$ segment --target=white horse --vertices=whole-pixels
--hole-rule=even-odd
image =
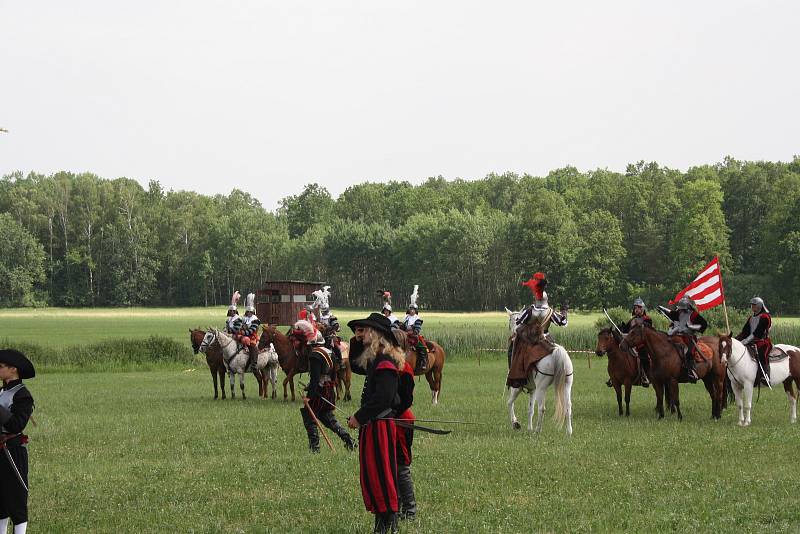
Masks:
[[[751,412],[754,383],[760,365],[750,356],[746,346],[736,339],[732,338],[730,356],[727,360],[727,372],[734,393],[739,414],[738,425],[745,427],[751,425]],[[790,363],[800,359],[800,348],[790,345],[778,344],[773,346],[770,356],[779,359],[770,361],[770,377],[769,381],[771,386],[783,383],[790,403],[790,423],[795,423],[797,419],[797,399],[792,389],[792,380],[800,380],[800,377],[793,377],[790,370]]]
[[[572,420],[571,389],[573,381],[573,365],[567,352],[561,345],[556,345],[555,350],[536,363],[535,368],[530,374],[527,384],[522,388],[511,388],[508,403],[512,426],[515,430],[521,428],[514,411],[514,403],[517,397],[523,389],[528,389],[530,393],[530,398],[528,410],[528,429],[540,433],[544,416],[546,391],[548,386],[555,384],[555,405],[554,419],[561,428],[566,422],[566,431],[568,436],[572,435]],[[535,430],[533,426],[534,402],[538,407],[538,418]]]
[[[237,342],[230,336],[224,332],[212,328],[206,333],[199,349],[202,352],[216,340],[220,346],[223,354],[223,361],[228,372],[230,382],[231,394],[231,398],[235,398],[234,387],[234,374],[238,374],[242,398],[246,399],[244,388],[244,376],[247,369],[249,358],[249,353],[246,348],[239,350]]]
[[[260,371],[261,379],[261,383],[260,390],[263,395],[263,399],[267,398],[268,383],[272,383],[272,399],[276,399],[276,390],[278,370],[279,366],[278,355],[271,342],[268,348],[260,351],[255,368]]]
[[[510,310],[505,306],[505,310],[508,315],[508,325],[509,331],[513,333],[516,327],[516,322],[523,310],[518,311],[514,311]]]

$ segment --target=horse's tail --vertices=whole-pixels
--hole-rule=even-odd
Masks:
[[[563,427],[565,422],[567,413],[566,386],[567,375],[569,371],[566,364],[570,361],[567,351],[562,347],[557,345],[552,354],[554,364],[553,371],[553,375],[555,391],[555,402],[554,419],[559,428]]]

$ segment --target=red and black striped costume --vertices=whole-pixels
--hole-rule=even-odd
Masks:
[[[413,422],[415,419],[414,415],[410,408],[413,402],[414,376],[413,370],[409,363],[405,362],[399,376],[398,391],[398,396],[400,400],[400,404],[395,407],[396,418],[406,420]],[[397,427],[397,461],[399,465],[410,465],[412,460],[411,448],[413,443],[413,429],[409,428]]]
[[[360,425],[359,436],[359,451],[360,479],[363,499],[366,509],[374,514],[394,513],[398,512],[397,466],[397,428],[394,421],[380,418],[390,417],[398,388],[398,370],[393,360],[389,356],[379,355],[367,367],[360,409],[353,415]]]

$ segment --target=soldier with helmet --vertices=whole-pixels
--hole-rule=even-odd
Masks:
[[[641,298],[636,298],[633,303],[631,313],[631,319],[620,327],[621,331],[626,334],[633,328],[643,324],[652,327],[652,319],[646,314],[646,306],[644,302]],[[649,355],[645,346],[635,348],[640,359],[641,369],[641,385],[644,387],[649,387],[650,383],[648,375],[650,362]]]
[[[230,305],[227,312],[225,329],[228,334],[236,334],[241,324],[242,319],[238,312],[238,302],[241,296],[239,291],[235,291],[232,297]]]
[[[381,313],[389,320],[393,328],[403,329],[400,323],[399,319],[394,315],[392,307],[390,303],[384,303]]]
[[[542,333],[552,344],[552,337],[549,333],[549,327],[552,322],[561,327],[566,327],[568,324],[567,306],[563,307],[559,313],[549,307],[548,296],[545,289],[548,283],[545,273],[537,272],[528,280],[519,284],[530,288],[533,294],[534,300],[532,304],[524,309],[516,320],[515,332],[512,334],[508,349],[508,364],[511,368],[511,363],[516,332],[520,327],[528,322],[534,317],[541,321],[542,327]]]
[[[409,345],[414,348],[417,354],[415,370],[415,374],[423,373],[427,367],[428,350],[421,338],[421,330],[423,322],[419,315],[417,303],[412,302],[407,309],[406,315],[402,323],[403,330],[407,333]]]
[[[761,363],[756,379],[757,384],[762,377],[768,384],[769,380],[769,353],[772,347],[772,343],[769,334],[771,326],[771,316],[769,311],[766,307],[762,298],[756,296],[750,300],[750,304],[752,315],[746,322],[741,332],[735,337],[745,345],[754,348],[759,362]]]
[[[246,298],[245,316],[241,320],[241,324],[234,336],[243,346],[247,348],[249,353],[248,370],[255,370],[259,352],[258,347],[258,328],[261,324],[259,319],[255,313],[255,293],[249,293]]]
[[[686,370],[688,379],[692,382],[696,382],[698,378],[694,359],[694,355],[697,349],[696,344],[696,335],[705,331],[707,327],[707,322],[698,312],[692,300],[685,295],[678,302],[674,311],[661,305],[657,308],[672,322],[666,334],[679,338],[687,348],[684,354],[684,366]]]

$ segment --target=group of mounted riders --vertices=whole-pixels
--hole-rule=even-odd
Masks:
[[[691,383],[698,380],[694,357],[697,352],[697,335],[704,333],[709,323],[699,313],[695,304],[689,297],[684,296],[676,304],[674,310],[663,306],[657,306],[658,311],[671,321],[667,334],[672,342],[681,352],[686,377]],[[562,327],[567,327],[567,308],[563,307],[559,313],[549,307],[547,294],[544,290],[547,284],[546,276],[538,271],[532,278],[522,284],[529,287],[533,293],[534,301],[521,312],[516,320],[517,327],[512,335],[508,351],[509,368],[512,368],[512,363],[516,333],[522,325],[535,321],[541,325],[539,342],[542,347],[542,352],[552,350],[552,338],[548,332],[551,322]],[[756,383],[769,380],[769,354],[773,344],[770,338],[771,316],[762,298],[756,296],[750,300],[751,315],[735,338],[749,349],[760,365]],[[639,325],[653,326],[652,319],[648,316],[645,302],[639,297],[633,301],[630,320],[618,327],[623,336]],[[645,387],[649,386],[650,357],[645,346],[633,347],[640,360],[640,384]],[[611,379],[606,384],[611,387]]]

